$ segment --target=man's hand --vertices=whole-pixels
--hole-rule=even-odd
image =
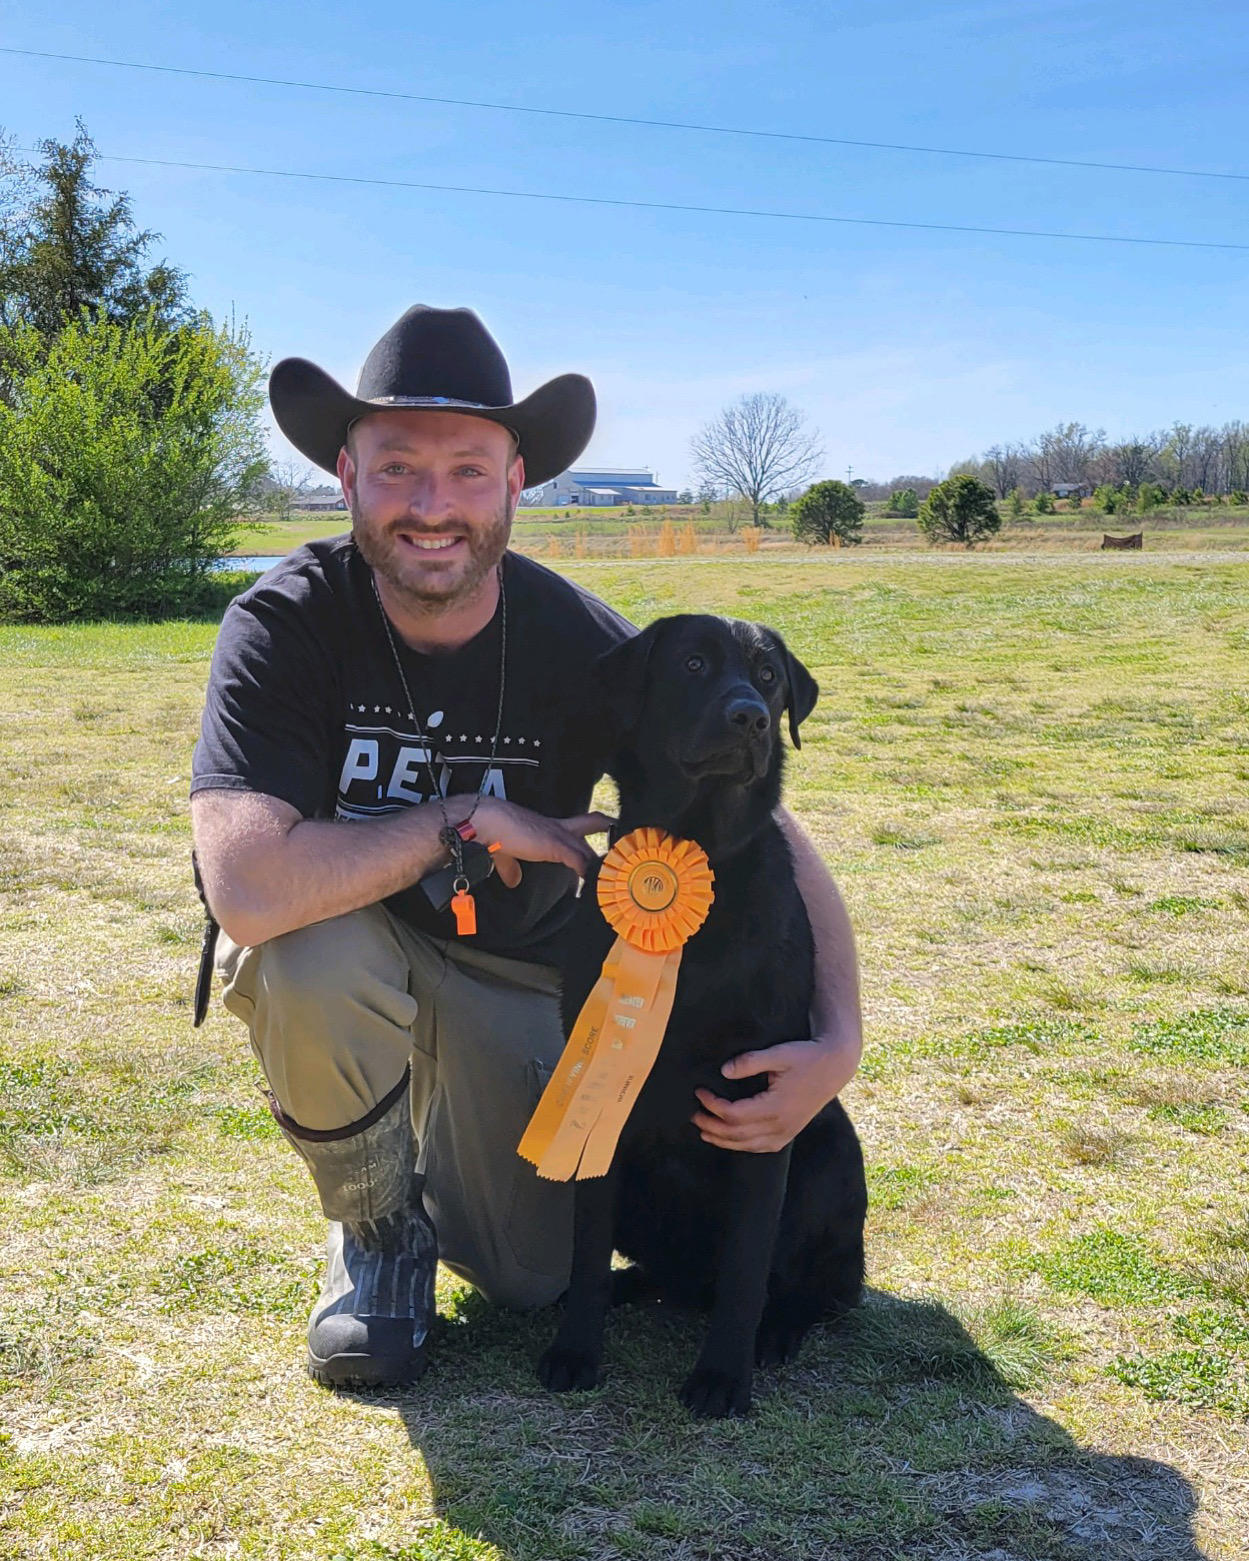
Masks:
[[[607,815],[595,812],[563,819],[551,819],[495,797],[484,797],[478,805],[473,820],[479,839],[488,844],[498,843],[502,853],[520,861],[559,863],[570,868],[580,877],[584,877],[595,861],[595,854],[586,842],[586,836],[607,831],[614,822]]]
[[[695,1091],[703,1109],[691,1118],[703,1141],[725,1149],[768,1154],[783,1149],[845,1086],[856,1071],[861,1047],[849,1041],[822,1039],[786,1043],[755,1052],[743,1053],[725,1063],[721,1071],[726,1077],[736,1079],[767,1073],[769,1087],[758,1095],[737,1101],[726,1100],[703,1088]]]

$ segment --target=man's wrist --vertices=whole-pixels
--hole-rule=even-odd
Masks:
[[[825,1029],[810,1038],[820,1051],[824,1071],[829,1083],[830,1099],[838,1095],[854,1076],[861,1060],[863,1045],[861,1032],[857,1030],[839,1029]]]

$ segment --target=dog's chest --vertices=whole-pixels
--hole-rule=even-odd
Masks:
[[[688,1133],[689,1118],[699,1105],[693,1091],[702,1086],[727,1099],[745,1098],[766,1088],[765,1074],[730,1082],[721,1073],[722,1064],[738,1054],[808,1037],[813,977],[813,956],[809,924],[795,887],[782,884],[778,891],[745,908],[722,894],[702,931],[684,947],[674,1006],[657,1061],[634,1109],[631,1127],[640,1134]],[[751,926],[750,909],[762,913],[759,927]]]

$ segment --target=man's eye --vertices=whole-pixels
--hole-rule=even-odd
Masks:
[[[760,681],[767,683],[771,683],[775,681],[776,674],[774,668],[766,664],[759,669],[759,674]]]
[[[687,660],[685,664],[688,671],[695,673],[701,672],[705,666],[704,658],[698,655],[691,655]]]

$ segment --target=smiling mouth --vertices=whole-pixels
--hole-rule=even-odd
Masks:
[[[404,544],[423,552],[431,553],[442,552],[454,547],[464,540],[461,536],[441,537],[421,537],[400,533],[399,538]]]

